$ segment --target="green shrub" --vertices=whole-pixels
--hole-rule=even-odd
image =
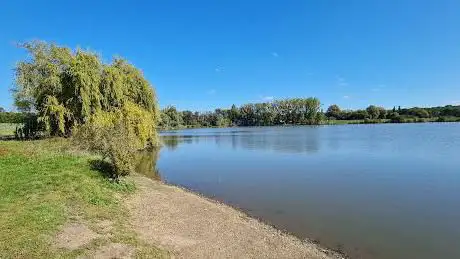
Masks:
[[[80,149],[84,149],[101,155],[103,160],[108,160],[112,165],[110,176],[114,178],[127,175],[134,171],[136,163],[135,155],[138,150],[142,150],[149,146],[155,146],[159,143],[153,128],[154,123],[154,119],[149,112],[133,104],[127,103],[121,109],[110,112],[97,112],[93,114],[85,124],[74,127],[73,132],[73,136],[74,142]]]
[[[135,154],[138,149],[138,142],[136,137],[129,133],[127,126],[122,121],[111,125],[102,126],[92,123],[87,123],[78,127],[74,131],[73,142],[79,149],[83,149],[101,155],[101,159],[104,161],[109,161],[112,167],[105,167],[106,173],[112,178],[117,179],[121,176],[125,176],[134,171],[135,165]]]

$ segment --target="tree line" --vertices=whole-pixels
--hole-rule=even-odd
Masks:
[[[217,127],[240,126],[260,126],[283,125],[287,124],[310,125],[320,124],[324,116],[321,111],[321,104],[318,98],[297,98],[280,100],[276,100],[272,102],[254,103],[245,104],[239,107],[234,105],[229,109],[217,109],[212,112],[207,112],[179,111],[173,106],[169,106],[161,110],[160,117],[160,128],[166,129],[170,128],[191,127]]]
[[[365,109],[357,110],[343,110],[337,105],[330,105],[324,115],[330,120],[365,120],[377,122],[392,122],[396,123],[411,122],[416,122],[433,121],[434,118],[437,121],[458,121],[460,118],[460,106],[449,105],[445,106],[423,108],[417,107],[408,108],[394,107],[388,110],[382,107],[371,105]]]
[[[6,112],[1,106],[0,108],[0,123],[22,123],[24,122],[26,117],[27,117],[27,113],[19,112]]]
[[[173,106],[168,106],[160,111],[160,116],[161,120],[159,124],[161,129],[205,127],[257,126],[292,125],[316,125],[325,123],[344,122],[369,123],[381,123],[388,122],[399,123],[414,122],[437,121],[460,121],[460,106],[455,106],[449,105],[441,107],[420,108],[420,107],[407,108],[395,107],[388,109],[374,105],[370,105],[366,109],[348,110],[343,110],[337,105],[332,105],[328,107],[326,111],[322,111],[320,101],[316,98],[292,98],[294,99],[276,100],[272,102],[254,103],[245,104],[238,107],[235,105],[228,109],[219,108],[208,112],[199,112],[187,110],[183,111],[179,111]]]

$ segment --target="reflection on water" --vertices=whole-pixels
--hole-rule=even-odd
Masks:
[[[200,141],[212,141],[218,146],[224,146],[231,145],[234,150],[239,148],[253,150],[253,149],[272,150],[279,152],[294,153],[309,153],[318,151],[320,147],[318,139],[318,135],[319,127],[308,127],[309,134],[302,134],[300,135],[295,132],[291,134],[279,134],[279,132],[287,128],[279,127],[251,128],[254,130],[230,130],[221,132],[217,132],[213,134],[208,133],[196,134],[191,134],[186,132],[172,131],[163,132],[162,142],[168,148],[172,150],[176,149],[179,144],[188,144],[197,143]]]
[[[202,129],[162,132],[163,146],[160,152],[150,153],[143,158],[143,169],[155,178],[160,178],[158,170],[149,170],[155,167],[155,158],[159,157],[156,165],[161,172],[163,180],[189,188],[243,209],[252,215],[263,219],[302,238],[307,237],[316,239],[330,247],[343,249],[354,258],[460,258],[460,232],[458,199],[460,195],[460,124],[433,124],[379,125],[356,125],[313,127],[267,127],[216,129]]]
[[[172,150],[176,149],[179,144],[179,143],[181,140],[182,139],[178,136],[169,136],[171,137],[166,137],[162,138],[162,144],[168,148]]]
[[[158,169],[157,168],[156,164],[158,159],[159,153],[159,149],[157,148],[150,148],[145,150],[139,151],[136,155],[136,159],[137,161],[135,170],[139,173],[143,174],[149,177],[150,178],[157,180],[161,180],[161,176]]]

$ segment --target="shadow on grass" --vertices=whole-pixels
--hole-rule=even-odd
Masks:
[[[118,179],[117,175],[116,175],[114,166],[109,162],[105,160],[99,159],[94,159],[89,162],[91,169],[98,171],[100,174],[106,178],[110,179],[112,181],[117,181]]]
[[[0,135],[0,141],[10,141],[17,140],[17,138],[13,135]]]
[[[116,173],[113,165],[109,162],[105,160],[99,159],[94,159],[89,162],[91,169],[97,171],[106,179],[107,179],[110,184],[106,185],[108,187],[113,190],[120,192],[127,193],[132,193],[136,188],[133,182],[127,180],[122,177],[118,177]]]

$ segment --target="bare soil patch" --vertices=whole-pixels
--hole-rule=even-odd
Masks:
[[[8,154],[8,150],[1,147],[0,148],[0,156],[6,156]]]
[[[130,177],[135,181],[138,191],[126,200],[126,205],[130,211],[131,223],[142,240],[170,251],[179,258],[329,258],[341,258],[336,254],[324,249],[315,244],[303,241],[256,220],[248,217],[243,213],[223,204],[218,203],[177,187],[171,186],[140,176]]]
[[[111,258],[123,259],[132,258],[134,254],[135,249],[131,246],[125,244],[117,243],[110,243],[110,244],[103,246],[98,249],[94,255],[94,258],[102,258],[113,259]]]
[[[99,233],[101,233],[105,234],[110,233],[113,229],[113,222],[109,220],[102,220],[98,222],[97,221],[96,226],[97,228]]]
[[[79,223],[67,223],[57,235],[54,243],[56,247],[60,248],[64,248],[70,250],[74,250],[89,244],[94,239],[99,237],[99,235],[90,229],[86,225]]]

